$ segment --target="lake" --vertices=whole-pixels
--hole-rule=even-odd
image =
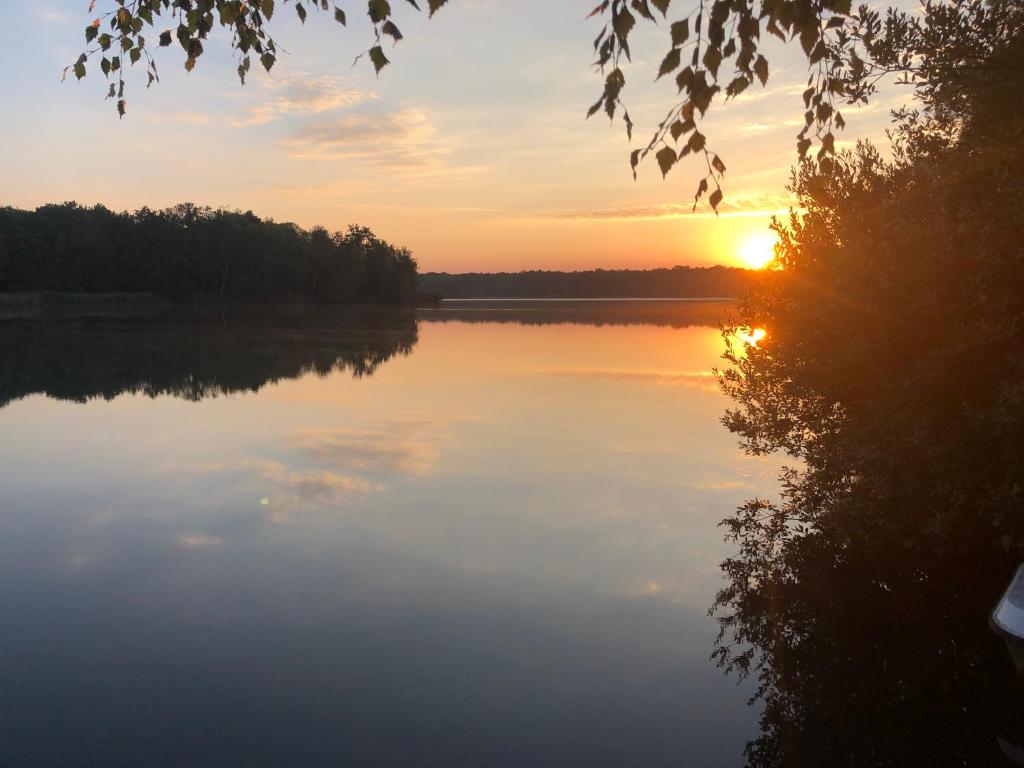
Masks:
[[[718,563],[733,551],[716,524],[746,498],[775,493],[775,465],[744,456],[719,420],[727,404],[711,376],[723,346],[716,322],[730,307],[724,302],[450,302],[423,310],[206,312],[137,317],[0,322],[0,605],[0,763],[7,765],[167,765],[722,766],[742,764],[744,742],[756,735],[758,710],[746,704],[754,688],[723,675],[709,659],[718,627],[707,612],[722,581]]]

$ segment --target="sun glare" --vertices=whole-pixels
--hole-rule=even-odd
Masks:
[[[761,232],[751,236],[744,241],[740,249],[740,258],[747,268],[762,269],[774,259],[774,247],[777,241],[775,235],[769,232]]]
[[[767,334],[766,330],[762,328],[752,328],[749,333],[742,332],[742,331],[737,334],[741,341],[750,346],[755,347],[759,346],[759,342],[765,338]]]

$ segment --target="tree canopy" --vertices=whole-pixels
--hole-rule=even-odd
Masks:
[[[757,674],[765,705],[761,738],[750,746],[753,765],[818,764],[812,748],[844,756],[837,764],[915,764],[928,761],[870,754],[866,742],[850,751],[799,736],[808,729],[824,732],[822,676],[852,674],[842,655],[855,653],[856,625],[892,621],[902,604],[926,596],[929,610],[950,616],[949,637],[929,635],[936,646],[959,636],[946,650],[960,666],[984,655],[985,616],[1024,553],[1024,359],[1020,337],[1024,324],[1024,222],[1020,206],[1024,155],[1018,94],[1024,83],[1024,4],[965,2],[943,8],[922,39],[917,69],[932,73],[919,111],[902,111],[893,131],[893,158],[864,143],[826,163],[804,162],[792,179],[801,209],[776,226],[780,239],[776,262],[741,303],[736,326],[766,329],[757,345],[732,343],[720,381],[735,405],[723,420],[753,455],[782,451],[796,460],[783,474],[780,500],[752,499],[724,522],[739,551],[723,565],[728,580],[715,605],[723,630],[715,656],[724,667]],[[842,605],[848,628],[845,643],[823,602],[843,599],[840,588],[819,597],[811,592],[856,579],[866,600]],[[982,596],[966,594],[959,584],[970,568],[972,581],[988,585]]]
[[[72,203],[45,205],[33,211],[0,207],[0,292],[55,291],[99,293],[116,292],[150,292],[173,301],[202,296],[235,301],[297,301],[327,303],[412,301],[417,293],[417,264],[410,252],[379,239],[370,229],[353,225],[344,232],[331,233],[321,227],[306,230],[292,224],[261,219],[251,212],[218,210],[186,203],[158,211],[143,207],[133,213],[116,213],[102,206],[88,208]]]

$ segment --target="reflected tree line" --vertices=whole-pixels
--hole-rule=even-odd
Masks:
[[[235,393],[255,392],[269,384],[310,374],[325,376],[336,371],[346,371],[357,378],[371,375],[394,356],[410,354],[417,341],[417,325],[413,309],[398,307],[349,309],[335,308],[314,311],[291,308],[250,310],[233,309],[230,313],[178,311],[154,317],[41,320],[11,320],[0,322],[0,407],[32,394],[43,394],[58,399],[80,402],[98,398],[111,399],[123,394],[166,395],[195,401]]]
[[[453,311],[404,305],[305,307],[297,305],[232,307],[226,310],[140,305],[52,307],[43,313],[11,311],[7,320],[0,316],[0,407],[35,393],[73,402],[131,394],[178,397],[194,401],[236,393],[257,392],[266,385],[311,374],[324,376],[342,370],[356,377],[370,376],[395,356],[411,354],[418,341],[420,322],[496,322],[529,325],[552,324],[608,325],[647,324],[678,328],[716,325],[728,307],[719,302],[672,302],[640,303],[629,306],[573,302],[553,305],[518,304],[495,310],[469,304]]]
[[[722,627],[714,657],[727,671],[755,677],[762,711],[760,736],[748,745],[748,763],[755,766],[1024,765],[1024,704],[1021,681],[1002,642],[987,626],[987,618],[1024,555],[1024,362],[1020,337],[1024,322],[1020,179],[1024,170],[1018,89],[1024,85],[1024,9],[1019,2],[928,5],[918,26],[877,54],[883,61],[904,51],[918,62],[917,90],[923,109],[896,113],[891,160],[867,144],[797,169],[792,185],[802,210],[777,226],[781,242],[775,263],[740,303],[736,326],[767,330],[758,345],[731,345],[720,380],[735,406],[723,419],[751,454],[788,453],[793,466],[783,472],[779,500],[752,499],[723,523],[737,550],[723,565],[726,581],[713,609]]]

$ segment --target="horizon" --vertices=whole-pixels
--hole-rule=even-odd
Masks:
[[[773,40],[773,76],[766,89],[755,86],[709,119],[710,133],[729,168],[720,216],[704,206],[691,213],[694,166],[684,165],[665,182],[654,163],[643,163],[633,183],[622,123],[584,116],[600,85],[591,69],[593,24],[583,20],[590,3],[559,5],[532,0],[512,7],[490,0],[448,4],[432,19],[411,11],[402,19],[406,38],[387,52],[393,63],[377,78],[366,62],[349,65],[369,35],[369,21],[354,13],[347,28],[313,18],[302,27],[292,13],[274,17],[275,36],[295,54],[282,56],[269,75],[255,69],[240,88],[221,28],[213,30],[209,51],[191,73],[184,73],[175,51],[158,52],[161,82],[146,91],[143,72],[128,70],[128,115],[119,121],[98,72],[60,84],[60,71],[76,57],[89,16],[84,2],[70,9],[52,2],[18,6],[1,34],[4,86],[21,108],[10,113],[0,156],[9,170],[0,186],[0,203],[25,208],[72,199],[117,210],[167,207],[204,189],[204,205],[254,211],[260,217],[337,230],[354,223],[371,227],[382,239],[411,249],[423,271],[456,273],[542,270],[653,269],[681,266],[758,266],[772,242],[765,239],[771,216],[787,212],[792,200],[781,192],[796,157],[794,121],[806,68],[799,54]],[[638,56],[627,72],[632,89],[628,105],[638,128],[632,146],[644,142],[674,84],[654,81],[657,60]],[[865,108],[844,110],[849,125],[842,140],[883,136],[892,100],[886,91]],[[637,29],[638,50],[660,51],[663,27]],[[47,42],[37,46],[18,29],[42,28]],[[146,172],[122,175],[121,165]]]

